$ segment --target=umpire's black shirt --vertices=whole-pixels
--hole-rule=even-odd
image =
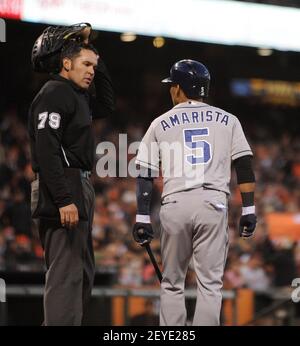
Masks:
[[[71,81],[64,78],[59,75],[54,75],[52,79],[45,84],[36,96],[31,105],[29,113],[29,132],[31,148],[32,166],[34,172],[39,172],[41,178],[46,183],[54,202],[59,208],[73,203],[71,194],[67,186],[64,171],[65,167],[79,168],[83,170],[92,170],[94,161],[94,139],[92,131],[92,108],[98,112],[102,110],[102,114],[95,114],[94,117],[101,117],[106,116],[104,108],[108,114],[108,109],[113,110],[113,96],[110,81],[106,80],[105,86],[102,80],[100,87],[100,102],[93,100],[96,106],[92,107],[92,103],[90,99],[90,94]]]

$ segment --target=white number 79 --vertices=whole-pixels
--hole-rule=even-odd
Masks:
[[[49,126],[54,129],[58,129],[60,126],[60,122],[61,118],[60,114],[53,112],[49,114]],[[47,120],[48,116],[48,112],[43,112],[39,114],[38,118],[39,122],[38,125],[38,129],[42,129],[45,128],[45,124]]]

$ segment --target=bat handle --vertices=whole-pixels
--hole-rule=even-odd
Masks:
[[[155,259],[153,254],[149,243],[146,243],[145,246],[146,249],[152,263],[158,278],[161,284],[162,278],[162,274]]]

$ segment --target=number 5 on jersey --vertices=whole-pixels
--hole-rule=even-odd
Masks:
[[[42,112],[44,113],[40,113],[38,117],[39,122],[38,125],[38,129],[42,129],[45,128],[45,125],[48,118],[49,126],[53,129],[58,129],[60,126],[60,122],[61,118],[60,114],[53,112],[49,114],[49,118],[48,116],[48,112]]]
[[[202,149],[202,154],[201,156],[189,155],[185,155],[186,157],[187,162],[192,165],[204,164],[209,162],[211,159],[211,144],[204,140],[195,140],[194,137],[197,136],[208,136],[209,134],[209,129],[207,128],[199,128],[197,129],[184,129],[184,138],[185,146],[192,150],[194,150],[200,148]]]

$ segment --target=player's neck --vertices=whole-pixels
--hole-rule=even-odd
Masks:
[[[173,99],[173,102],[174,106],[175,106],[181,103],[187,102],[189,99],[183,94],[181,94],[179,95]]]
[[[203,102],[203,98],[195,99],[188,98],[184,96],[185,97],[178,98],[175,100],[174,105],[175,106],[181,103],[192,102]]]

